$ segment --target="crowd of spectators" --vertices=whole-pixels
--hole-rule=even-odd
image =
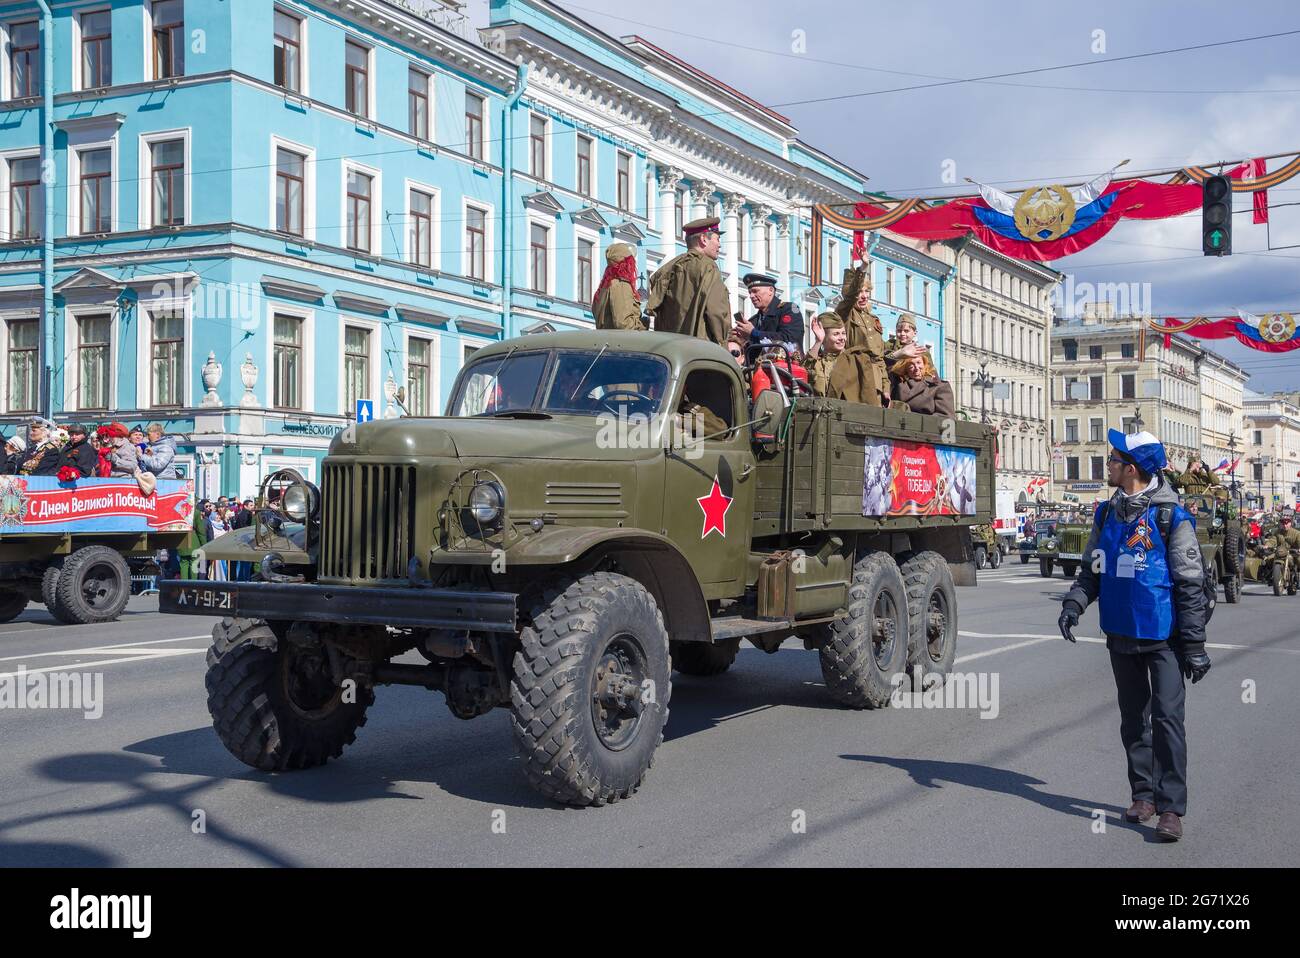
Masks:
[[[134,478],[151,487],[156,479],[177,479],[175,461],[176,441],[159,422],[132,429],[119,422],[107,423],[92,429],[78,422],[61,426],[37,416],[28,423],[25,436],[18,432],[4,440],[3,474],[56,477],[62,482],[73,482],[82,478]],[[141,476],[151,476],[150,480],[141,480]]]

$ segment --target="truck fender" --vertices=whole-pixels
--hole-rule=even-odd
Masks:
[[[621,572],[641,583],[655,599],[670,637],[676,641],[713,641],[708,608],[697,578],[688,561],[671,540],[648,531],[603,527],[561,527],[529,538],[508,552],[509,561],[537,564],[545,558],[548,564],[572,566],[583,573],[614,563]]]
[[[278,636],[264,620],[228,617],[223,619],[213,628],[213,643],[207,654],[207,661],[209,666],[231,649],[242,644],[249,644],[273,653],[278,647]]]
[[[209,560],[258,563],[270,552],[278,553],[288,565],[310,564],[306,549],[306,529],[303,525],[285,524],[280,534],[271,535],[264,532],[263,544],[259,546],[255,540],[256,530],[253,525],[223,533],[200,547],[204,557]]]

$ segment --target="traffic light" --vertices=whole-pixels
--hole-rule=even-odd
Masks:
[[[1223,256],[1232,254],[1232,187],[1231,178],[1223,175],[1210,175],[1203,182],[1203,216],[1202,220],[1203,252],[1205,256]]]

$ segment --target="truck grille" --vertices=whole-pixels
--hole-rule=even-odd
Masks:
[[[414,550],[416,497],[416,469],[405,464],[326,464],[324,471],[322,514],[322,537],[319,568],[321,577],[348,580],[405,579],[408,574],[408,564]]]

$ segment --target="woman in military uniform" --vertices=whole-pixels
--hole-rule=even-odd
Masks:
[[[885,359],[885,346],[881,322],[870,310],[871,283],[864,265],[845,270],[841,296],[833,314],[822,314],[837,316],[846,332],[843,362],[835,364],[835,390],[847,399],[871,406],[887,406],[889,402],[889,382]],[[822,346],[822,331],[826,328],[820,317],[813,324],[814,335],[818,337],[818,344],[809,352],[815,356]]]
[[[637,275],[635,249],[626,243],[613,243],[606,251],[607,268],[593,298],[593,315],[597,329],[645,331],[646,327],[642,319],[639,295],[636,290]]]

